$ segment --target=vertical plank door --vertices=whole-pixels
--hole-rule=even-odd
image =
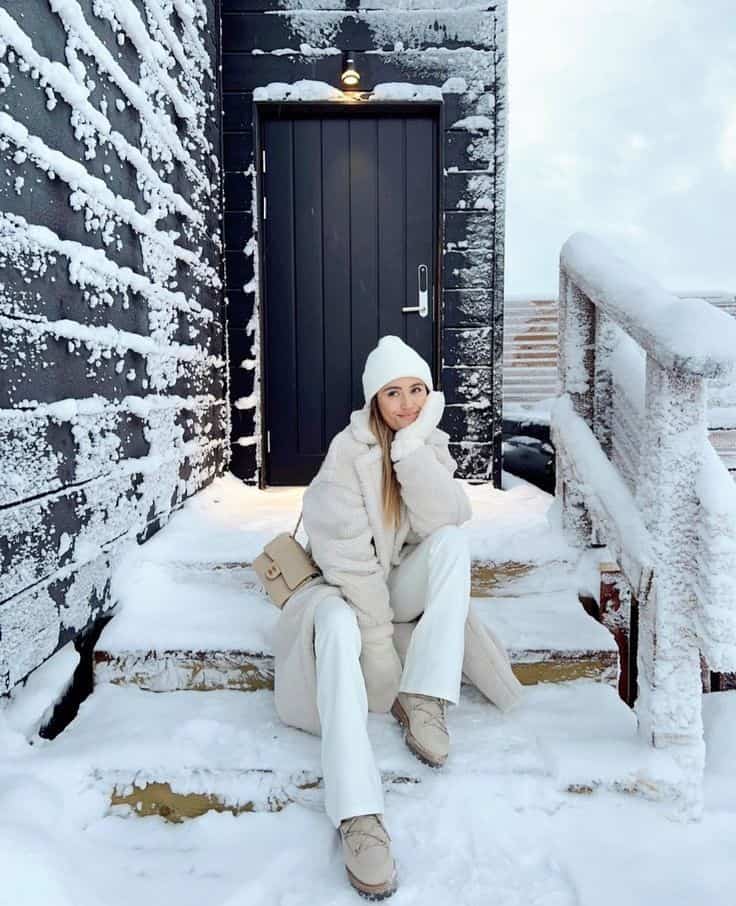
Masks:
[[[282,115],[263,117],[261,133],[266,165],[262,180],[265,203],[263,276],[265,417],[269,443],[265,459],[267,485],[304,485],[316,474],[333,436],[347,424],[352,410],[364,406],[361,377],[366,356],[384,334],[401,336],[435,368],[437,209],[437,123],[432,115],[331,115],[324,113]],[[401,309],[419,304],[420,266],[426,267],[429,300],[427,317]]]

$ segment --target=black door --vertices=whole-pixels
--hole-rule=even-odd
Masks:
[[[434,373],[437,224],[437,120],[426,111],[422,114],[298,112],[281,108],[278,115],[264,114],[261,127],[264,244],[265,410],[267,437],[266,484],[307,484],[318,470],[332,437],[347,424],[351,411],[363,405],[361,375],[366,356],[383,334],[396,334],[428,360]],[[427,316],[401,309],[421,305]]]

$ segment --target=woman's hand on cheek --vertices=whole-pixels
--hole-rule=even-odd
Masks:
[[[422,445],[440,422],[443,414],[445,403],[444,393],[437,391],[431,391],[428,395],[422,409],[414,422],[401,429],[395,434],[391,449],[391,457],[393,462],[400,460]]]

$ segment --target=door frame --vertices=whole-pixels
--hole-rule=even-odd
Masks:
[[[268,426],[266,414],[267,378],[265,355],[266,341],[265,313],[267,302],[267,292],[265,278],[265,231],[263,219],[263,121],[268,119],[291,118],[296,110],[305,118],[329,115],[338,118],[349,115],[370,116],[428,116],[435,120],[436,184],[436,225],[432,308],[434,319],[433,349],[435,364],[433,378],[436,389],[441,389],[442,281],[442,257],[444,249],[444,228],[443,217],[445,188],[443,135],[445,127],[445,108],[442,100],[372,101],[335,100],[331,101],[254,101],[255,205],[254,227],[257,237],[258,261],[256,269],[259,341],[257,353],[260,384],[258,396],[261,458],[259,466],[258,487],[265,490],[268,452],[267,441]]]

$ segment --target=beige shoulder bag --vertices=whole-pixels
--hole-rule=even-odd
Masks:
[[[278,607],[282,608],[292,594],[310,579],[320,575],[320,570],[301,544],[295,539],[302,517],[301,513],[293,533],[283,532],[265,545],[264,550],[254,562],[253,567],[272,602]]]

